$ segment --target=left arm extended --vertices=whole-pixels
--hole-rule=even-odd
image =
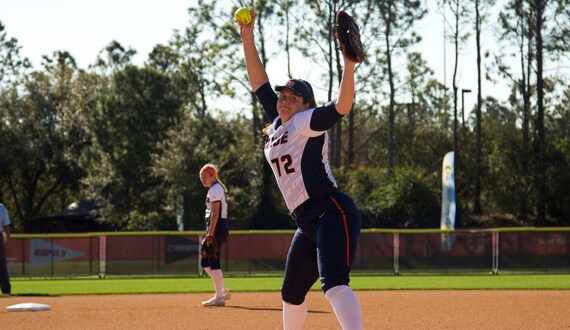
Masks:
[[[344,69],[342,75],[341,83],[339,89],[337,98],[335,104],[336,109],[339,114],[344,115],[348,114],[352,108],[355,90],[354,71],[356,63],[351,60],[343,55],[344,63]]]

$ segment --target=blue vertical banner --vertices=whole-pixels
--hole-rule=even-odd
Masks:
[[[183,222],[184,216],[184,190],[179,196],[178,201],[177,218],[176,216],[177,226],[179,231],[184,231],[184,220]]]
[[[456,206],[456,201],[454,171],[454,152],[450,150],[444,157],[442,165],[442,205],[440,229],[448,231],[455,231]],[[448,251],[451,247],[455,239],[455,234],[451,233],[442,233],[442,251]]]

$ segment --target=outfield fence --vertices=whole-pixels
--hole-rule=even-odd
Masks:
[[[504,272],[515,273],[570,273],[570,228],[496,228],[487,229],[447,231],[435,230],[406,230],[366,229],[362,230],[352,274],[380,275],[399,274],[494,273]],[[13,278],[24,277],[139,276],[202,276],[198,248],[203,232],[113,232],[109,233],[66,234],[14,234],[8,243],[7,254],[9,273]],[[293,231],[261,231],[231,231],[227,242],[222,248],[222,267],[226,276],[282,275]]]

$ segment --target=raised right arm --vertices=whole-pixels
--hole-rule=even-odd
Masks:
[[[241,36],[247,72],[252,91],[257,91],[261,86],[269,81],[267,74],[258,54],[254,39],[254,31],[256,16],[252,9],[250,12],[253,20],[249,24],[245,25],[238,22],[240,26],[240,36]]]

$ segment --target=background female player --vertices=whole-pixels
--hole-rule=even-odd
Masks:
[[[291,79],[284,86],[276,86],[279,96],[272,90],[268,77],[260,60],[254,41],[255,12],[251,11],[252,21],[246,25],[239,23],[247,71],[251,87],[262,105],[271,124],[266,131],[265,156],[271,166],[284,199],[298,228],[294,236],[288,253],[284,278],[281,293],[283,301],[283,323],[285,329],[302,329],[307,315],[305,296],[317,279],[321,278],[321,286],[343,329],[362,329],[362,321],[360,305],[355,294],[349,286],[349,275],[353,262],[361,227],[360,214],[353,201],[346,195],[338,191],[328,163],[328,137],[326,131],[351,110],[354,92],[354,68],[356,63],[345,57],[343,74],[337,98],[324,106],[316,107],[313,90],[310,84],[303,80]]]
[[[212,258],[202,258],[201,265],[208,275],[212,278],[215,289],[215,296],[207,301],[202,302],[202,305],[207,307],[214,306],[225,306],[225,300],[231,299],[231,293],[225,287],[220,262],[220,255],[221,247],[227,239],[229,233],[227,223],[227,200],[226,198],[227,190],[224,184],[218,179],[216,166],[212,164],[205,164],[200,171],[200,179],[203,186],[209,188],[206,198],[206,212],[205,216],[206,228],[206,234],[202,242],[213,243],[213,237],[218,245],[218,252],[216,256]]]

